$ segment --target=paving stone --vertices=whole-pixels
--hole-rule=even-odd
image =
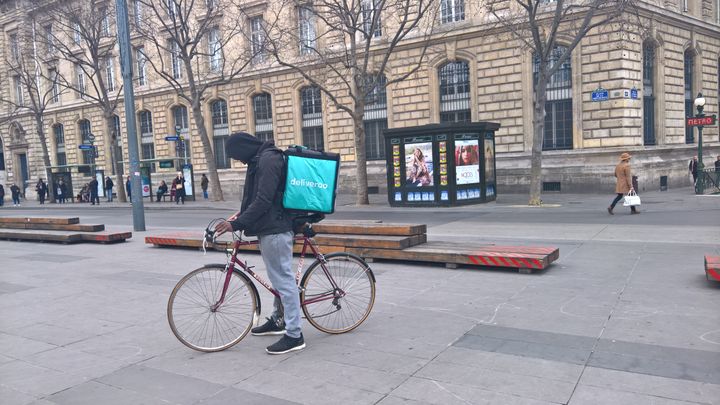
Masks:
[[[19,358],[55,348],[56,346],[54,345],[23,337],[0,332],[0,345],[3,349],[3,354],[13,358]]]
[[[299,404],[298,402],[294,402],[235,388],[228,388],[221,391],[215,395],[207,399],[200,401],[195,405],[225,405],[232,404],[255,405],[288,405]]]
[[[60,405],[127,405],[131,404],[136,405],[168,405],[169,402],[160,398],[155,398],[127,389],[121,388],[95,381],[90,381],[52,395],[46,398],[53,404]]]
[[[11,331],[20,336],[54,345],[61,346],[66,345],[84,340],[88,338],[96,336],[96,334],[84,332],[76,329],[71,329],[42,322]]]
[[[32,395],[18,391],[9,387],[0,384],[0,399],[4,405],[24,405],[32,403],[38,400],[37,396]]]
[[[694,402],[682,401],[651,395],[646,395],[604,388],[591,387],[579,385],[568,405],[605,405],[609,404],[618,405],[687,405],[700,404]]]
[[[85,382],[85,378],[71,374],[37,366],[18,360],[0,365],[0,380],[5,387],[27,394],[35,396],[40,398],[53,393],[61,391],[78,384]]]
[[[89,379],[103,376],[127,366],[128,363],[105,357],[95,355],[78,350],[74,350],[63,347],[57,348],[29,356],[25,359],[28,363],[66,373],[88,378]]]
[[[390,395],[385,397],[380,401],[376,405],[430,405],[430,402],[423,402],[410,399],[402,398],[395,396]]]
[[[496,352],[515,355],[569,363],[582,365],[586,362],[590,355],[590,350],[569,348],[552,345],[542,344],[523,341],[511,340],[471,335],[465,335],[453,344],[456,346],[469,349]]]
[[[13,283],[5,282],[0,282],[0,294],[4,294],[13,293],[30,289],[34,287],[25,285]]]

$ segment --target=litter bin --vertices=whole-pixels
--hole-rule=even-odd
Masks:
[[[667,191],[668,186],[667,183],[668,180],[668,176],[660,176],[660,191]]]

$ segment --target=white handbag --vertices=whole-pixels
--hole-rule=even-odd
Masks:
[[[623,206],[640,206],[641,204],[641,200],[639,196],[637,194],[634,189],[631,189],[630,191],[624,198]]]

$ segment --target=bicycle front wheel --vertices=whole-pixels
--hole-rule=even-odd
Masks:
[[[326,264],[316,260],[304,275],[301,283],[302,287],[301,298],[302,308],[308,322],[321,331],[334,334],[344,333],[353,330],[363,322],[369,315],[374,304],[375,294],[375,278],[367,263],[360,257],[346,253],[338,252],[325,256]]]
[[[168,301],[167,314],[172,332],[183,344],[198,351],[209,352],[221,351],[234,345],[245,337],[254,323],[258,299],[255,288],[245,276],[233,270],[223,302],[218,305],[227,273],[224,265],[216,264],[203,267],[189,273],[179,281],[173,290]]]

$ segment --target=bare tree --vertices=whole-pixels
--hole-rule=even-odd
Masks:
[[[351,0],[345,1],[319,0],[309,3],[296,0],[284,0],[275,12],[275,20],[284,22],[275,24],[268,28],[265,48],[274,58],[276,62],[297,72],[307,81],[320,89],[336,108],[348,114],[352,118],[356,167],[356,203],[360,205],[368,204],[367,161],[366,154],[364,121],[366,105],[378,102],[375,97],[388,86],[406,79],[414,74],[423,64],[433,30],[439,0]],[[402,41],[415,41],[420,54],[404,72],[385,79],[384,72]],[[297,27],[287,22],[297,21]]]
[[[573,51],[588,34],[594,30],[603,28],[617,29],[627,22],[623,18],[630,10],[633,5],[633,0],[513,0],[499,1],[486,0],[484,6],[503,32],[508,32],[532,52],[536,68],[534,81],[533,130],[531,153],[531,177],[529,205],[541,205],[542,167],[542,150],[545,125],[545,107],[548,96],[548,86],[553,76],[563,65],[569,61]]]
[[[29,16],[21,25],[19,30],[10,36],[8,52],[4,56],[4,65],[7,69],[0,72],[0,86],[11,90],[7,93],[0,92],[0,104],[5,105],[8,110],[7,119],[12,119],[27,114],[32,115],[40,143],[45,174],[48,184],[49,200],[53,200],[54,190],[51,172],[51,165],[44,119],[46,110],[59,96],[58,75],[47,76],[44,70],[44,61],[45,49],[38,49],[38,43],[36,39],[38,29],[36,21]]]
[[[60,76],[59,83],[66,89],[70,90],[82,98],[98,106],[103,113],[104,135],[103,142],[105,146],[104,157],[105,167],[111,169],[116,179],[118,199],[122,202],[127,201],[118,162],[123,157],[119,154],[120,134],[116,131],[115,116],[122,91],[122,86],[116,78],[115,71],[117,50],[116,49],[117,38],[114,31],[114,2],[78,1],[67,1],[49,2],[41,0],[34,0],[36,6],[33,12],[37,21],[44,21],[44,33],[36,36],[43,46],[72,65],[72,77]]]
[[[136,28],[145,43],[150,45],[145,54],[148,63],[153,69],[174,91],[178,97],[189,104],[202,144],[214,202],[223,200],[223,193],[217,170],[216,157],[203,113],[203,105],[211,89],[228,83],[242,73],[252,60],[252,56],[243,44],[245,25],[240,6],[229,0],[136,0],[135,13],[142,13],[143,18],[136,18]]]

